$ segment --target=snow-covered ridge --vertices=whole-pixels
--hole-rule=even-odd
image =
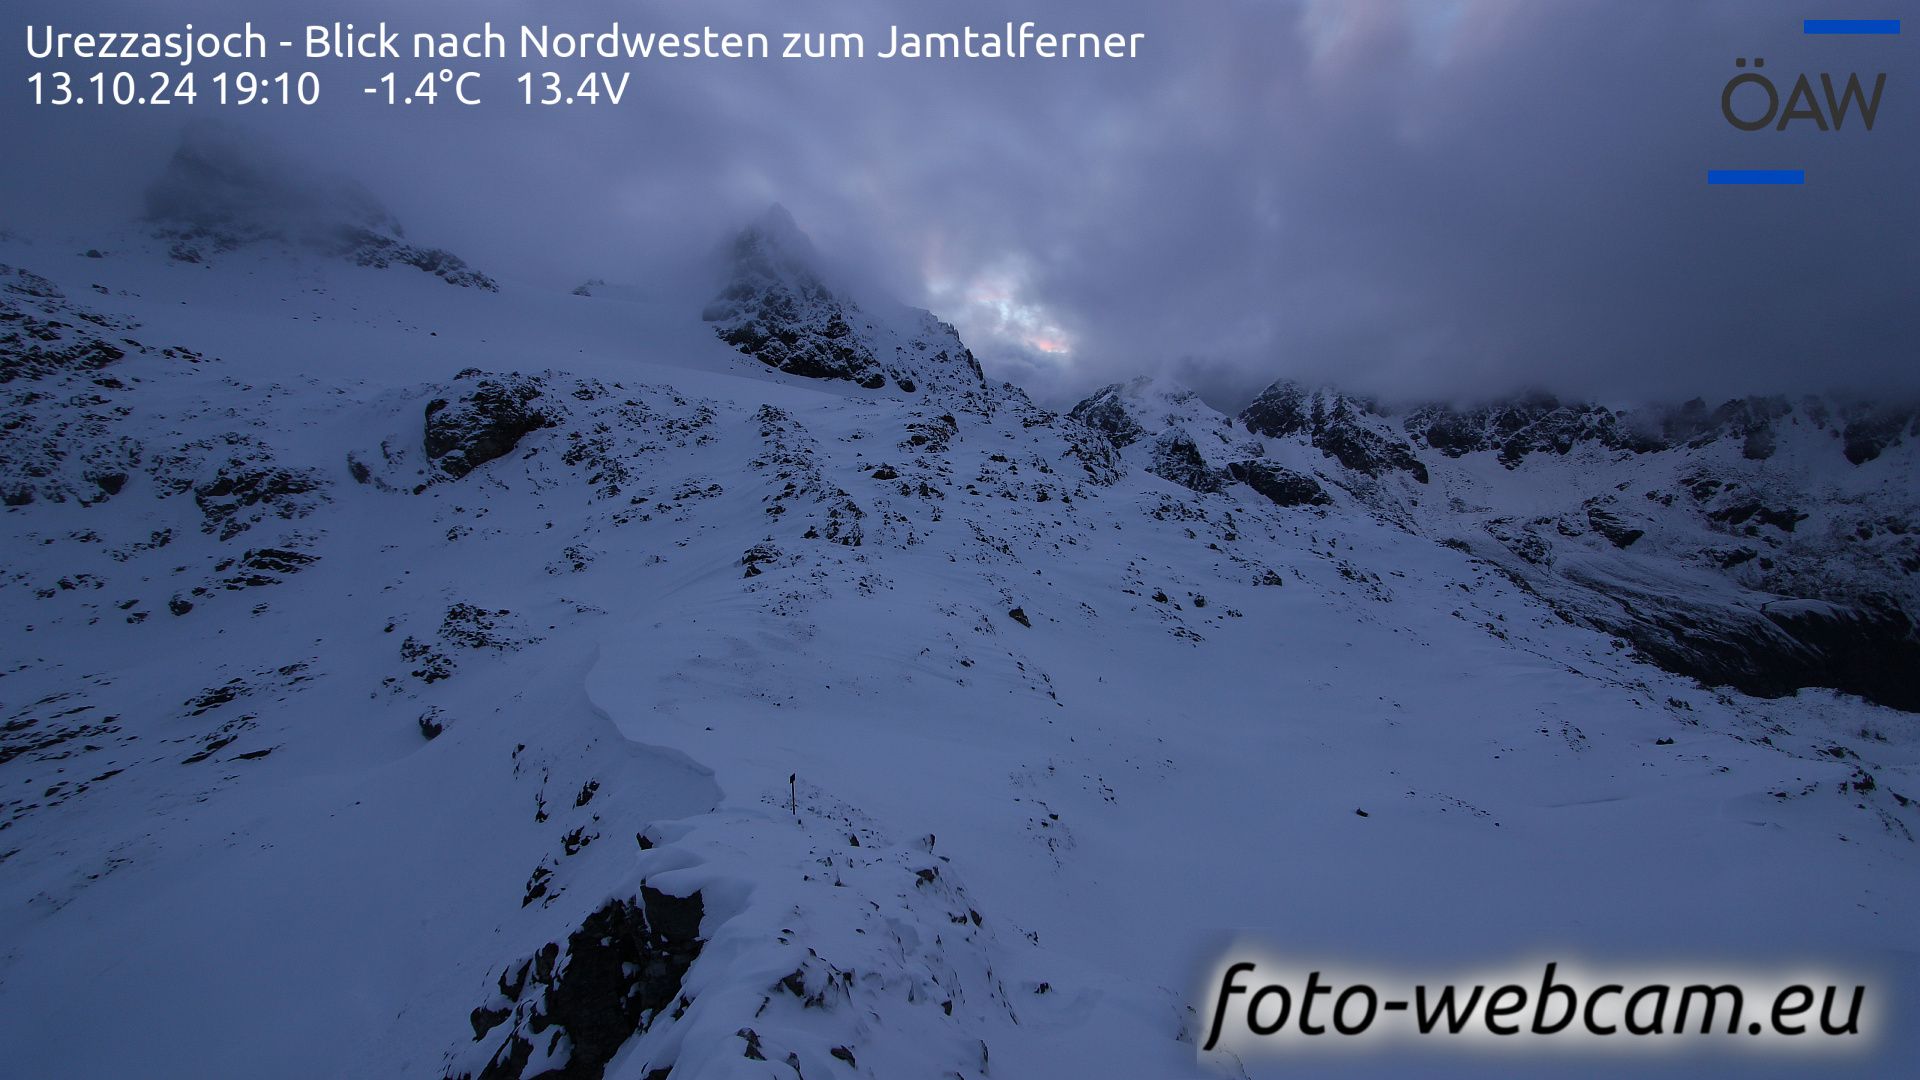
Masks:
[[[1363,398],[1276,381],[1231,422],[1182,388],[1138,379],[1099,391],[1072,412],[1122,445],[1152,444],[1144,468],[1199,492],[1218,491],[1235,480],[1310,502],[1327,486],[1345,490],[1365,509],[1487,560],[1573,621],[1621,636],[1648,659],[1674,671],[1759,694],[1779,695],[1808,686],[1833,686],[1905,709],[1920,709],[1920,646],[1914,619],[1920,608],[1920,499],[1911,481],[1920,467],[1920,410],[1894,405],[1764,398],[1624,412],[1532,394],[1469,409],[1430,404],[1397,414]]]

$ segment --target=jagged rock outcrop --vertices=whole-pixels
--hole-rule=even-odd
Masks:
[[[1585,514],[1587,522],[1592,529],[1603,536],[1615,546],[1622,549],[1629,548],[1645,534],[1645,530],[1630,526],[1610,504],[1610,500],[1589,500]]]
[[[1257,460],[1232,463],[1228,468],[1231,478],[1246,485],[1278,506],[1286,507],[1330,505],[1333,500],[1320,483],[1312,477],[1266,462]]]
[[[1209,466],[1192,436],[1182,429],[1175,429],[1159,435],[1153,446],[1147,471],[1194,491],[1204,493],[1218,492],[1224,485],[1224,478],[1221,472]]]
[[[1510,469],[1535,452],[1565,455],[1584,445],[1643,454],[1736,439],[1745,460],[1763,461],[1774,455],[1782,427],[1800,424],[1839,434],[1845,459],[1856,466],[1879,456],[1885,449],[1920,434],[1920,408],[1897,402],[1848,402],[1835,404],[1813,397],[1760,396],[1732,399],[1712,408],[1699,397],[1674,406],[1617,411],[1594,403],[1564,402],[1550,394],[1534,392],[1471,407],[1435,404],[1416,407],[1405,416],[1404,429],[1413,440],[1453,459],[1477,452],[1492,452]]]
[[[702,896],[675,897],[643,885],[637,897],[609,902],[584,920],[562,947],[554,942],[499,972],[496,995],[471,1011],[475,1042],[494,1040],[495,1048],[477,1080],[598,1080],[622,1045],[679,1001],[683,977],[701,952]],[[472,1080],[473,1073],[459,1073],[463,1080]]]
[[[820,270],[820,257],[784,208],[777,205],[735,237],[726,254],[726,280],[720,292],[701,314],[723,341],[768,366],[800,377],[847,381],[873,391],[891,387],[912,395],[930,387],[976,389],[985,384],[980,365],[949,325],[918,309],[905,309],[882,319],[827,285]]]
[[[1478,451],[1494,451],[1510,468],[1533,452],[1565,454],[1582,443],[1594,443],[1612,449],[1655,450],[1668,444],[1657,432],[1642,431],[1605,407],[1576,403],[1563,403],[1550,394],[1534,393],[1467,410],[1438,405],[1416,409],[1403,424],[1410,437],[1453,459]]]
[[[1586,578],[1589,568],[1579,563],[1567,574],[1572,583],[1593,586],[1577,594],[1550,586],[1543,592],[1563,615],[1625,639],[1647,659],[1668,670],[1761,697],[1781,697],[1807,687],[1825,687],[1856,694],[1889,707],[1920,712],[1920,642],[1910,618],[1896,607],[1882,604],[1850,605],[1811,600],[1777,600],[1759,596],[1728,596],[1709,590],[1678,592],[1665,580],[1608,575],[1600,579]]]
[[[1076,404],[1068,413],[1069,417],[1104,434],[1117,448],[1124,448],[1144,436],[1146,432],[1123,396],[1124,384],[1111,384]]]
[[[363,229],[344,229],[336,232],[333,253],[360,266],[383,269],[396,265],[404,265],[430,274],[456,287],[476,288],[485,291],[498,291],[498,285],[492,278],[470,266],[458,256],[443,249],[419,247],[390,236]]]
[[[1860,465],[1878,459],[1889,447],[1897,445],[1905,438],[1920,439],[1920,408],[1892,406],[1857,406],[1846,418],[1842,432],[1844,457],[1852,464]]]
[[[1239,414],[1239,420],[1250,432],[1271,438],[1305,436],[1309,442],[1350,470],[1378,479],[1393,472],[1404,472],[1423,485],[1429,481],[1428,471],[1409,446],[1394,436],[1369,402],[1325,390],[1310,392],[1295,382],[1284,380],[1273,383]]]
[[[1476,406],[1425,405],[1396,416],[1371,401],[1283,381],[1273,384],[1239,415],[1250,431],[1269,438],[1303,440],[1354,471],[1376,478],[1400,470],[1428,480],[1411,447],[1436,451],[1444,461],[1491,453],[1507,471],[1529,472],[1537,458],[1563,458],[1589,451],[1614,467],[1605,473],[1558,472],[1545,482],[1565,495],[1542,499],[1523,485],[1510,493],[1466,473],[1447,472],[1448,505],[1444,512],[1383,490],[1366,495],[1368,504],[1410,528],[1437,532],[1489,558],[1568,618],[1622,637],[1653,663],[1709,683],[1774,697],[1804,687],[1829,687],[1907,709],[1920,697],[1913,613],[1920,602],[1920,542],[1913,539],[1914,498],[1871,493],[1883,480],[1844,476],[1903,447],[1915,434],[1920,414],[1906,404],[1756,397],[1621,410],[1532,392]],[[1229,474],[1261,489],[1255,461],[1229,465]],[[1289,499],[1306,487],[1273,488]],[[1789,465],[1774,461],[1789,446]]]
[[[458,397],[432,399],[425,408],[424,451],[446,478],[459,479],[483,464],[511,452],[524,435],[552,424],[550,416],[534,403],[542,397],[542,384],[536,379],[519,375],[487,375],[470,368],[457,378]]]
[[[844,305],[815,274],[813,247],[783,208],[775,207],[760,221],[742,231],[732,244],[730,280],[702,315],[722,340],[768,365],[802,377],[847,380],[872,390],[888,384],[888,374],[865,342],[854,334]]]

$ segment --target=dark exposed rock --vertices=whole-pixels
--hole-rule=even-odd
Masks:
[[[1126,447],[1146,434],[1121,397],[1125,384],[1111,384],[1080,402],[1068,413],[1071,418],[1106,435],[1116,447]]]
[[[471,371],[462,373],[456,383],[458,397],[433,399],[425,408],[424,450],[446,477],[458,479],[483,464],[513,451],[521,438],[554,422],[536,403],[544,390],[539,380],[521,375],[487,375]]]
[[[511,1015],[511,1010],[506,1008],[489,1009],[483,1006],[473,1009],[469,1019],[475,1033],[474,1038],[478,1040],[484,1038],[488,1032],[505,1020]]]
[[[514,650],[539,639],[528,637],[512,620],[513,613],[508,610],[488,610],[467,602],[458,602],[447,608],[438,631],[440,637],[452,645],[470,649]]]
[[[746,549],[741,556],[740,564],[757,574],[759,565],[765,563],[770,564],[777,563],[783,556],[781,549],[770,543],[761,543]]]
[[[1315,435],[1314,444],[1350,469],[1377,478],[1392,470],[1406,471],[1422,484],[1429,481],[1427,469],[1405,446],[1391,442],[1377,433],[1336,417],[1323,430]]]
[[[1227,469],[1232,479],[1245,484],[1278,506],[1287,507],[1329,505],[1333,500],[1315,478],[1264,461],[1247,461],[1230,464]]]
[[[452,677],[457,669],[454,660],[433,646],[431,642],[408,635],[402,642],[400,649],[401,659],[414,667],[410,674],[425,683],[430,684]]]
[[[241,558],[240,564],[254,571],[290,575],[317,561],[319,557],[299,552],[275,548],[249,549]]]
[[[749,1060],[766,1061],[758,1031],[750,1028],[741,1028],[736,1032],[736,1036],[744,1040],[744,1047],[741,1055]]]
[[[1746,609],[1661,606],[1638,596],[1620,620],[1608,620],[1602,627],[1627,639],[1647,657],[1668,670],[1761,697],[1788,696],[1803,687],[1824,687],[1860,695],[1878,704],[1910,711],[1920,710],[1920,643],[1907,616],[1894,609],[1853,608],[1807,601],[1768,604],[1760,614]]]
[[[855,300],[834,290],[824,280],[812,245],[783,208],[776,206],[737,236],[727,252],[727,274],[719,294],[703,310],[703,319],[712,324],[718,337],[739,351],[783,372],[809,378],[849,381],[872,391],[891,385],[910,395],[938,387],[942,393],[975,394],[985,386],[980,364],[949,325],[922,311],[906,311],[890,327],[877,324]]]
[[[1405,471],[1423,485],[1429,481],[1428,470],[1407,445],[1389,438],[1367,423],[1369,416],[1377,418],[1373,405],[1363,400],[1324,391],[1309,393],[1297,384],[1285,380],[1270,385],[1238,418],[1254,434],[1277,438],[1303,435],[1317,447],[1349,469],[1377,479],[1395,471]]]
[[[51,280],[23,268],[0,265],[0,291],[39,300],[63,300],[66,296]]]
[[[702,313],[722,340],[771,367],[802,377],[847,380],[872,390],[887,385],[887,373],[866,342],[854,333],[846,306],[814,273],[811,247],[784,210],[776,207],[765,219],[741,232],[731,250],[731,276],[717,298]]]
[[[1238,419],[1253,433],[1279,438],[1300,434],[1313,435],[1317,427],[1314,417],[1316,404],[1299,384],[1282,380],[1272,384],[1241,412]]]
[[[1492,405],[1462,410],[1444,406],[1430,406],[1414,411],[1404,425],[1409,434],[1451,458],[1476,452],[1495,451],[1504,465],[1512,468],[1532,452],[1566,453],[1585,441],[1615,447],[1621,445],[1617,418],[1610,410],[1582,404],[1563,404],[1550,394],[1532,393]]]
[[[106,316],[70,302],[62,291],[49,280],[22,267],[0,264],[0,385],[20,381],[40,381],[67,374],[88,375],[125,359],[131,351],[146,351],[137,343],[121,335],[136,326],[128,319]]]
[[[457,287],[474,288],[489,292],[498,292],[498,285],[491,277],[473,268],[457,255],[442,249],[421,247],[363,228],[343,228],[336,233],[333,241],[334,253],[360,266],[382,269],[395,265],[411,266]]]
[[[1728,401],[1716,410],[1713,419],[1713,430],[1727,437],[1741,439],[1743,457],[1749,460],[1766,460],[1772,456],[1777,446],[1776,425],[1793,412],[1791,404],[1783,397],[1753,397]]]
[[[1920,410],[1887,408],[1862,411],[1848,420],[1842,432],[1844,454],[1850,463],[1858,465],[1878,459],[1887,448],[1898,443],[1904,435],[1920,436]]]
[[[1660,442],[1623,424],[1616,414],[1602,407],[1579,403],[1563,403],[1550,394],[1528,393],[1500,403],[1469,409],[1433,405],[1413,411],[1404,425],[1409,434],[1451,458],[1482,451],[1495,451],[1502,463],[1512,468],[1533,452],[1564,454],[1589,441],[1611,448],[1652,448]]]
[[[1540,596],[1563,618],[1626,640],[1642,658],[1675,673],[1758,696],[1779,697],[1805,687],[1825,687],[1862,696],[1880,705],[1911,710],[1920,709],[1920,642],[1911,619],[1891,598],[1865,597],[1848,603],[1772,599],[1728,581],[1716,584],[1686,574],[1666,575],[1654,562],[1621,573],[1618,563],[1556,559],[1540,529],[1508,519],[1495,519],[1484,526],[1505,551],[1467,546],[1500,566],[1512,580]],[[1737,564],[1741,553],[1723,553]]]
[[[525,960],[509,965],[498,982],[500,995],[476,1008],[470,1018],[478,1040],[486,1039],[503,1025],[507,1026],[487,1065],[479,1073],[480,1080],[531,1080],[525,1072],[537,1039],[546,1045],[564,1036],[572,1048],[564,1065],[537,1074],[546,1080],[598,1080],[622,1045],[677,1001],[686,972],[700,953],[703,904],[699,894],[680,899],[643,885],[637,898],[612,901],[592,914],[569,936],[564,951],[552,943]]]
[[[1646,454],[1678,447],[1703,447],[1720,440],[1739,440],[1743,458],[1766,461],[1775,453],[1782,423],[1803,421],[1820,430],[1840,422],[1846,459],[1857,465],[1878,457],[1888,447],[1920,429],[1920,412],[1910,406],[1854,403],[1834,409],[1815,397],[1795,402],[1776,395],[1733,399],[1711,408],[1699,397],[1677,405],[1617,413],[1597,404],[1560,401],[1549,394],[1531,393],[1471,409],[1436,404],[1412,410],[1403,426],[1413,438],[1452,458],[1483,451],[1495,452],[1507,467],[1515,467],[1531,453],[1567,454],[1582,444]]]
[[[1808,655],[1807,667],[1797,674],[1790,666],[1772,672],[1774,679],[1853,692],[1879,704],[1908,711],[1920,711],[1920,637],[1916,637],[1914,622],[1896,607],[1884,604],[1864,604],[1850,607],[1823,603],[1791,602],[1766,605],[1765,616],[1802,646]]]
[[[1153,446],[1148,471],[1156,475],[1194,491],[1204,493],[1218,492],[1225,485],[1222,474],[1208,465],[1193,438],[1185,430],[1175,429],[1160,435]]]
[[[1732,527],[1744,527],[1748,535],[1754,534],[1759,526],[1769,526],[1791,534],[1798,523],[1809,515],[1790,507],[1774,509],[1754,500],[1743,500],[1711,512],[1707,515],[1710,520]]]
[[[0,384],[20,379],[43,379],[55,373],[97,371],[126,358],[127,352],[123,348],[91,335],[69,335],[66,324],[42,321],[26,315],[11,317],[0,300]]]
[[[1536,532],[1511,518],[1499,518],[1484,523],[1485,530],[1511,552],[1530,564],[1549,568],[1552,564],[1551,548]]]
[[[270,514],[287,520],[305,516],[324,500],[325,479],[313,470],[282,468],[256,454],[248,457],[232,456],[219,465],[213,478],[193,486],[194,499],[206,520],[204,530],[218,533],[222,539],[230,539]]]
[[[1062,425],[1062,435],[1067,444],[1066,455],[1079,463],[1086,479],[1095,485],[1106,486],[1116,483],[1121,475],[1121,459],[1118,449],[1110,439],[1083,426]]]
[[[1645,534],[1644,530],[1630,527],[1617,514],[1598,505],[1589,505],[1586,509],[1587,521],[1591,528],[1605,537],[1617,547],[1623,549],[1630,547]]]
[[[251,687],[243,679],[235,678],[220,686],[209,688],[184,703],[192,715],[199,715],[229,703],[251,692]]]

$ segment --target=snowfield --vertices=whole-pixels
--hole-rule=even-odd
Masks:
[[[1298,1074],[1299,1062],[1197,1053],[1213,978],[1230,942],[1384,968],[1472,971],[1521,959],[1822,965],[1879,979],[1888,1030],[1853,1056],[1628,1055],[1676,1074],[1900,1076],[1914,1049],[1920,761],[1910,694],[1912,567],[1917,434],[1895,422],[1865,462],[1841,453],[1848,425],[1799,408],[1769,421],[1770,457],[1710,433],[1635,449],[1604,433],[1516,453],[1478,428],[1453,457],[1393,413],[1332,396],[1229,418],[1179,388],[1147,380],[1110,389],[1067,417],[983,376],[952,329],[925,313],[839,294],[783,215],[743,233],[716,279],[555,292],[280,235],[202,237],[193,262],[150,228],[6,239],[0,595],[0,1073],[23,1076],[1151,1077]],[[1311,1058],[1308,1072],[1347,1075],[1618,1075],[1620,1058],[1494,1058],[1453,1046]]]

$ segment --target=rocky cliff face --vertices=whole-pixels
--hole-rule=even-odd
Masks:
[[[1535,393],[1469,408],[1433,404],[1398,413],[1363,398],[1280,380],[1237,416],[1246,433],[1264,438],[1245,459],[1212,467],[1200,446],[1231,439],[1194,440],[1190,431],[1216,432],[1223,418],[1178,388],[1128,384],[1104,388],[1070,413],[1121,447],[1148,446],[1144,469],[1202,493],[1241,483],[1284,507],[1333,506],[1327,488],[1347,492],[1347,506],[1472,552],[1545,600],[1565,618],[1618,636],[1656,664],[1712,683],[1772,697],[1810,686],[1834,687],[1903,709],[1920,707],[1920,645],[1913,618],[1920,609],[1920,496],[1913,488],[1916,410],[1896,405],[1757,398],[1622,411]]]
[[[974,390],[985,384],[980,366],[951,327],[924,311],[874,304],[871,312],[823,281],[819,255],[785,209],[777,205],[735,237],[726,254],[725,284],[701,315],[723,341],[767,366],[806,378],[848,381],[868,390],[915,394],[925,390]]]
[[[1239,414],[1239,420],[1251,432],[1272,438],[1300,436],[1350,471],[1377,479],[1401,471],[1423,485],[1428,481],[1427,467],[1367,400],[1329,391],[1311,391],[1289,380],[1273,383]]]
[[[1832,402],[1815,397],[1768,396],[1733,399],[1711,408],[1700,398],[1678,405],[1620,412],[1592,403],[1564,402],[1549,394],[1531,392],[1506,401],[1465,408],[1434,404],[1410,410],[1403,423],[1410,437],[1449,458],[1490,451],[1511,468],[1535,452],[1565,455],[1584,445],[1646,454],[1725,441],[1738,446],[1743,457],[1758,462],[1773,457],[1782,429],[1803,426],[1838,435],[1847,461],[1861,465],[1908,439],[1920,437],[1920,408],[1910,403]]]

